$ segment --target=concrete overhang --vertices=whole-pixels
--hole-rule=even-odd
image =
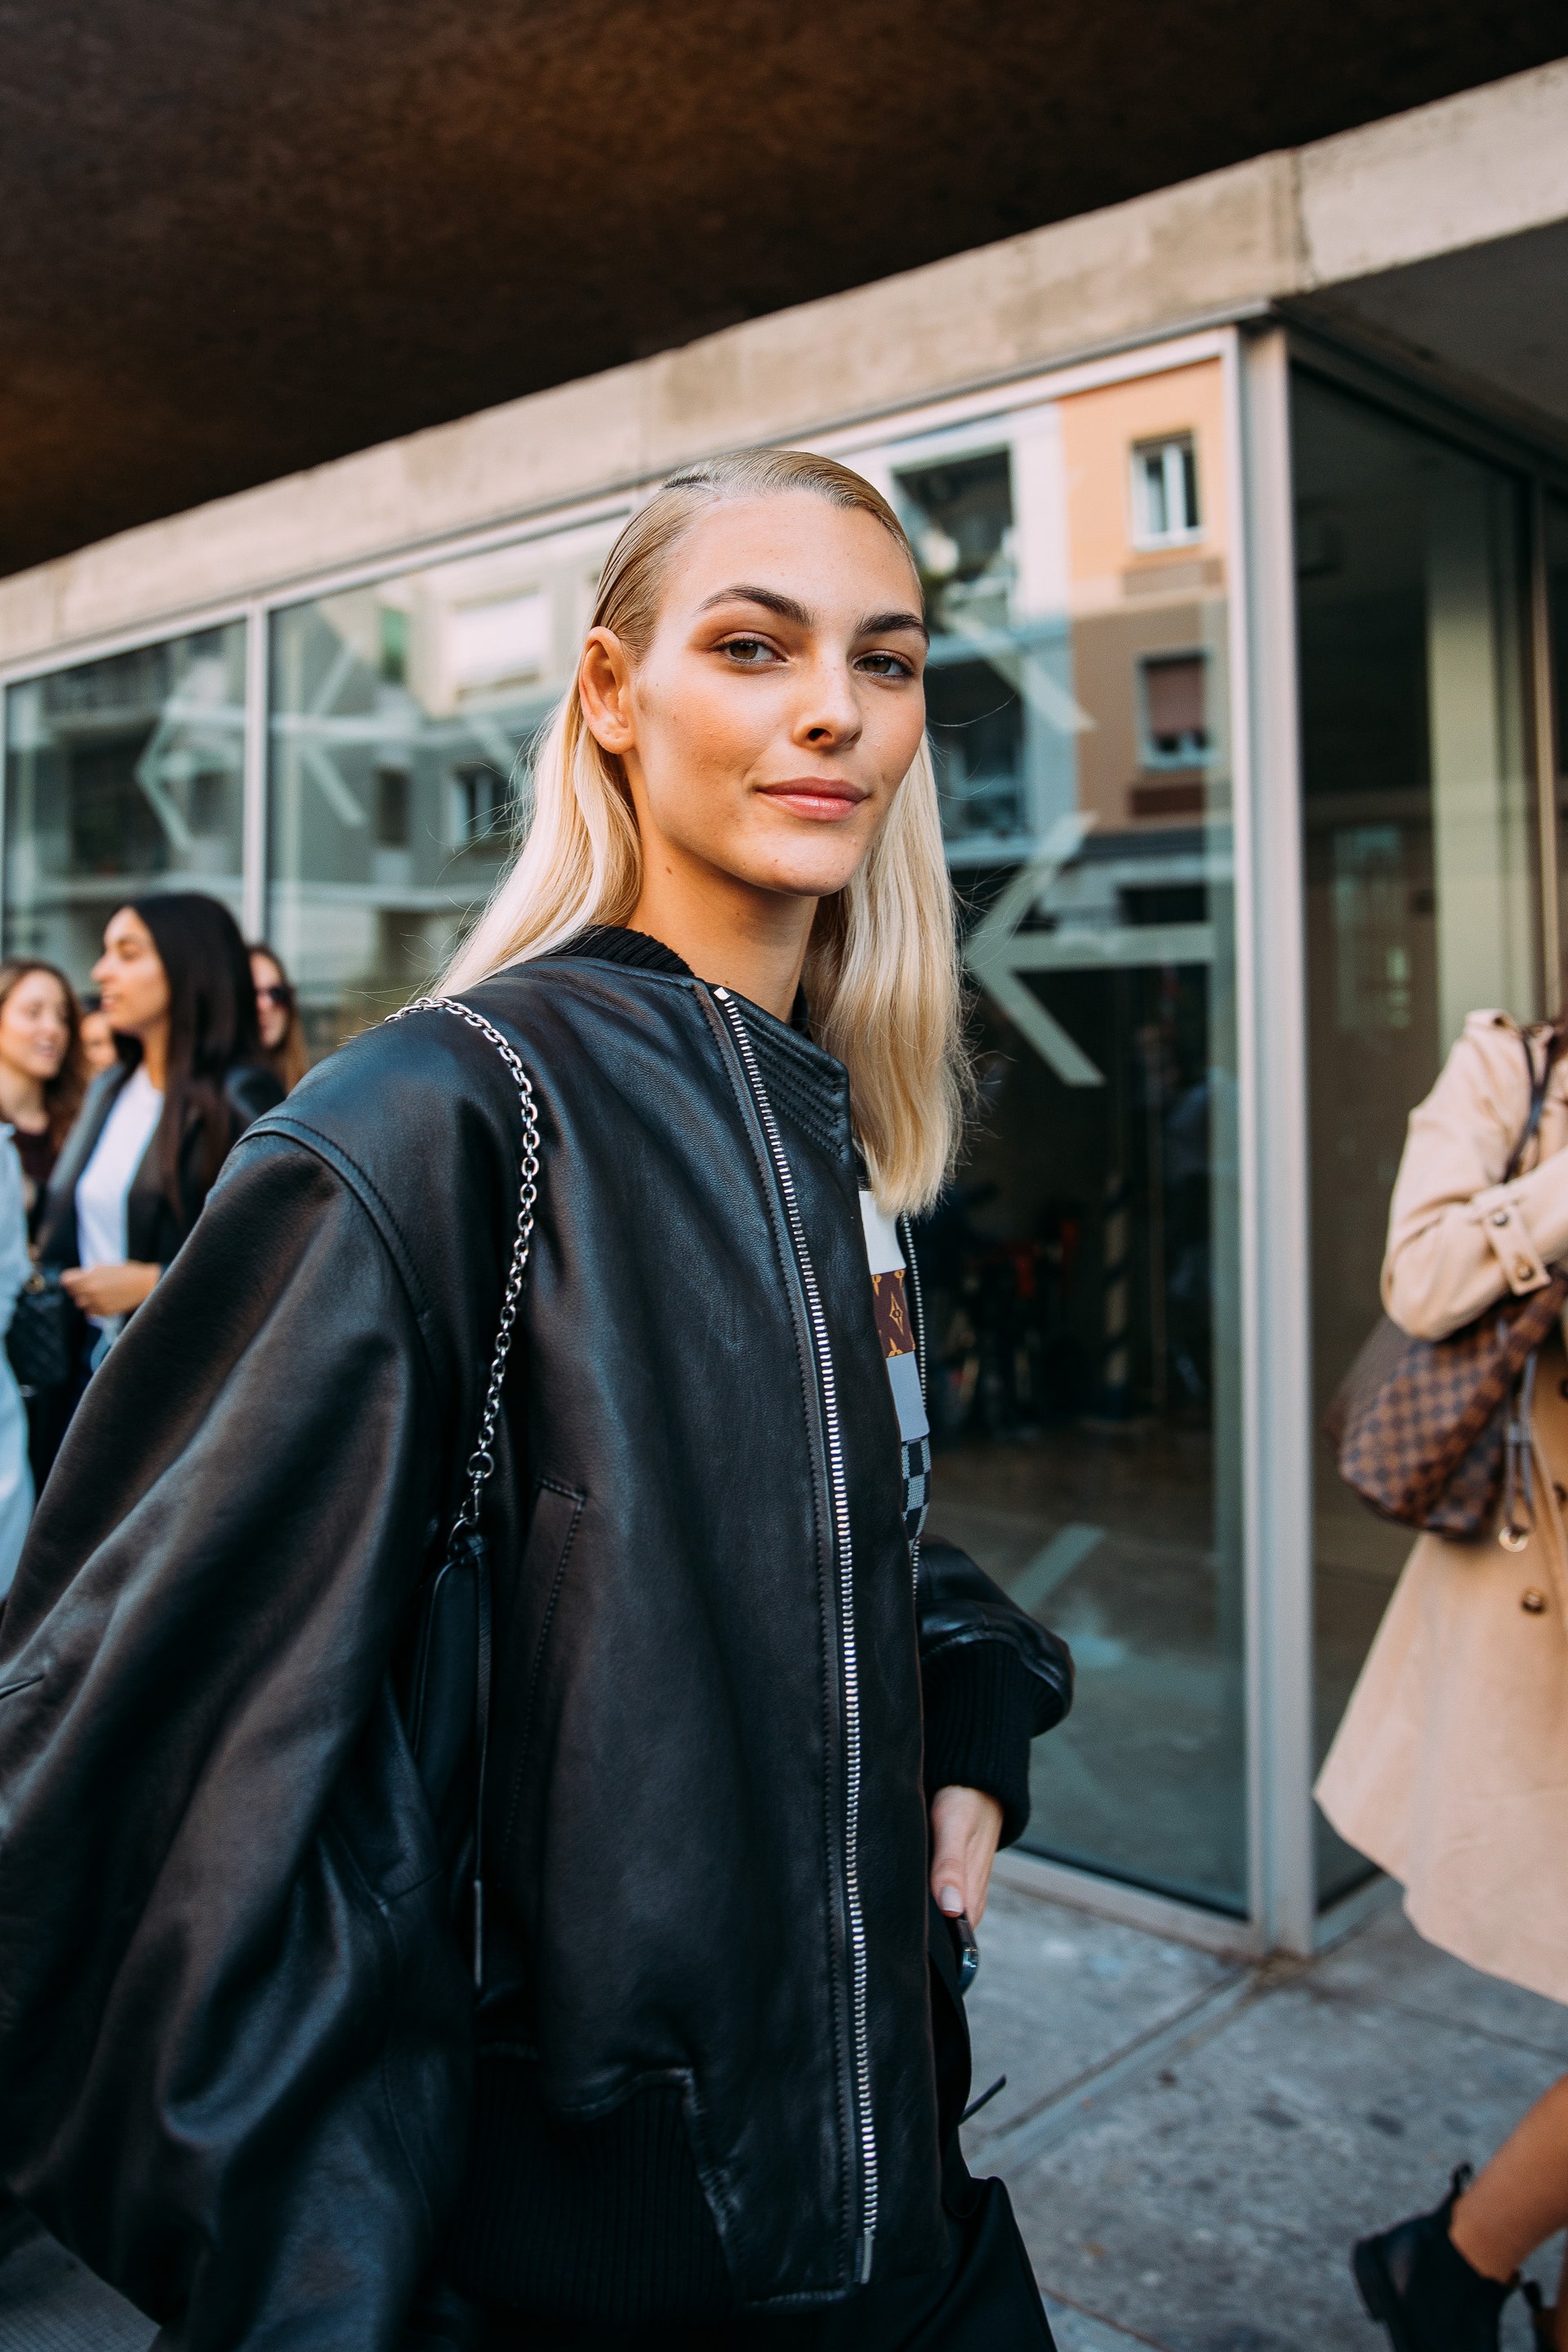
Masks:
[[[1305,0],[950,0],[896,10],[869,0],[5,0],[0,130],[0,572],[35,562],[132,525],[550,386],[579,380],[708,334],[1495,81],[1568,52],[1568,30],[1555,0],[1365,0],[1331,14]]]
[[[0,582],[0,663],[229,599],[273,591],[312,572],[354,564],[651,478],[711,448],[788,440],[1132,343],[1284,308],[1443,367],[1568,447],[1568,310],[1561,266],[1568,238],[1568,60],[1297,149],[1270,153],[1141,197],[715,333],[680,348],[416,433],[115,537]]]

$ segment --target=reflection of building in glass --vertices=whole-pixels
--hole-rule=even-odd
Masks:
[[[65,669],[16,687],[6,696],[7,952],[37,953],[79,973],[97,959],[104,921],[127,897],[159,887],[201,887],[240,912],[244,745],[244,628],[232,625]]]
[[[462,922],[487,896],[513,845],[526,783],[526,749],[563,687],[608,537],[604,531],[548,537],[284,608],[272,623],[268,933],[299,983],[309,1035],[318,1050],[399,1003],[425,982],[448,953]]]
[[[927,693],[951,859],[973,910],[967,942],[985,1058],[985,1118],[968,1162],[925,1234],[941,1526],[1049,1604],[1091,1662],[1110,1643],[1116,1670],[1097,1692],[1099,1727],[1063,1734],[1081,1776],[1054,1793],[1053,1848],[1147,1874],[1160,1848],[1169,1880],[1229,1901],[1245,1869],[1239,1785],[1240,1463],[1233,1434],[1239,1371],[1232,1279],[1237,1237],[1226,503],[1217,491],[1200,513],[1199,480],[1223,475],[1222,368],[1214,359],[1172,370],[1154,366],[1067,396],[853,455],[896,498],[917,551],[933,635]],[[1147,1517],[1099,1503],[1081,1519],[1066,1504],[1088,1427],[1140,1469]],[[1142,1589],[1158,1575],[1171,1612],[1158,1704],[1131,1705]],[[1120,1771],[1144,1771],[1173,1793],[1135,1826],[1120,1811]],[[1107,1779],[1110,1738],[1124,1759]]]

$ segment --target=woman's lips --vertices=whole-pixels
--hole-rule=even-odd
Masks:
[[[849,816],[869,794],[858,788],[836,779],[802,777],[759,788],[763,794],[796,814],[819,820],[840,821]]]

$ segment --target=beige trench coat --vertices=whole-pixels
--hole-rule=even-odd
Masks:
[[[1521,1553],[1422,1536],[1406,1563],[1325,1764],[1315,1794],[1335,1829],[1405,1886],[1406,1912],[1422,1936],[1474,1966],[1565,2003],[1568,1997],[1568,1359],[1557,1335],[1539,1356],[1533,1429],[1539,1528]],[[1529,1093],[1519,1029],[1505,1013],[1472,1013],[1430,1096],[1413,1112],[1393,1199],[1381,1290],[1389,1317],[1413,1336],[1445,1337],[1505,1294],[1542,1287],[1550,1264],[1568,1261],[1568,1062],[1554,1067],[1536,1144],[1513,1182],[1500,1181],[1528,1112]]]

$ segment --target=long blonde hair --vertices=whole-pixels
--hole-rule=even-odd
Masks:
[[[880,1206],[893,1213],[929,1207],[956,1157],[971,1080],[963,1038],[960,963],[931,755],[924,738],[869,855],[844,890],[819,902],[803,974],[816,1040],[847,1066],[855,1127]],[[531,806],[521,851],[438,983],[443,992],[461,992],[509,964],[550,954],[589,926],[625,924],[638,900],[642,880],[641,841],[620,760],[600,747],[586,723],[575,677],[538,742],[531,764]],[[830,458],[793,450],[760,449],[713,460],[671,476],[632,517],[606,558],[590,626],[611,630],[638,661],[653,637],[667,563],[679,539],[710,502],[800,491],[874,517],[915,561],[896,514],[869,482]]]

